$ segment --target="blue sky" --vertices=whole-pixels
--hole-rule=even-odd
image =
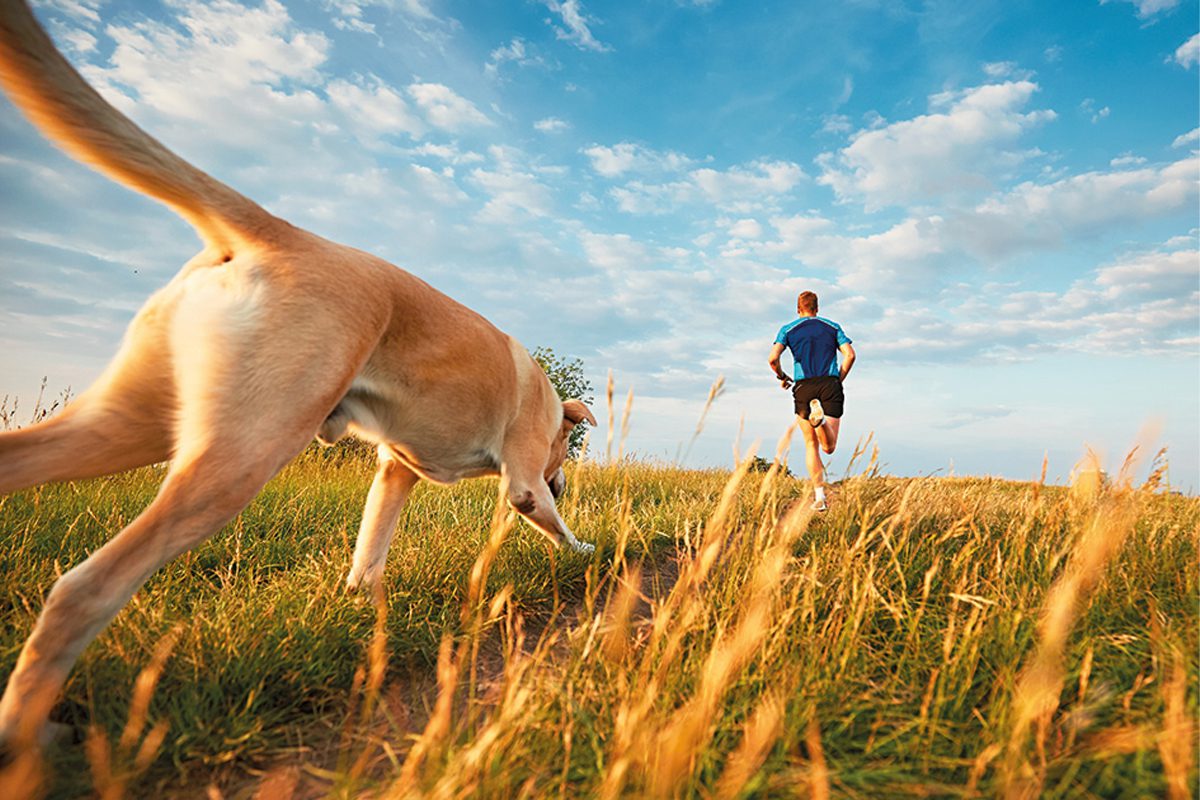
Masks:
[[[523,342],[583,359],[603,413],[603,384],[612,369],[620,403],[631,386],[635,394],[627,451],[670,461],[690,437],[711,383],[721,374],[727,384],[688,460],[693,465],[728,465],[736,439],[770,453],[790,420],[790,400],[772,379],[765,358],[778,328],[794,317],[795,295],[811,288],[854,340],[860,358],[850,379],[838,473],[857,438],[874,431],[886,470],[901,475],[942,471],[1033,478],[1048,452],[1051,478],[1065,478],[1087,444],[1117,464],[1149,421],[1162,426],[1156,444],[1169,446],[1172,482],[1193,492],[1200,484],[1199,24],[1194,4],[1172,0],[1092,2],[682,2],[339,0],[315,3],[52,0],[34,6],[68,56],[106,97],[177,152],[296,224],[391,260],[480,311]],[[43,374],[52,390],[86,387],[113,352],[133,311],[195,252],[198,240],[169,212],[58,155],[3,101],[0,122],[0,391],[30,405]]]

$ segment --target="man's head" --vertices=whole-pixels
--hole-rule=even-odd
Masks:
[[[797,310],[800,315],[805,316],[815,316],[818,311],[818,297],[814,292],[808,291],[804,291],[798,296],[797,303]]]

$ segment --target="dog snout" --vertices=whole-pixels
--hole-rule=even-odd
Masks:
[[[566,488],[566,479],[563,471],[560,467],[548,480],[547,482],[553,496],[556,500],[561,497]]]

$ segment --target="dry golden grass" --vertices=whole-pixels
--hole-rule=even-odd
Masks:
[[[52,753],[39,784],[36,764],[18,762],[3,776],[5,793],[157,797],[179,792],[227,797],[377,796],[402,798],[599,797],[1192,796],[1196,780],[1200,500],[1164,493],[1160,468],[1139,488],[1125,475],[1110,483],[1085,462],[1070,488],[973,478],[890,478],[877,475],[877,458],[834,488],[830,513],[812,516],[804,480],[751,471],[752,453],[731,473],[689,471],[629,461],[576,464],[561,510],[570,525],[599,546],[594,559],[550,551],[495,500],[504,490],[494,481],[415,493],[389,565],[387,585],[374,603],[343,595],[340,587],[369,465],[314,450],[295,463],[223,534],[157,576],[82,659],[66,692],[67,722],[88,735],[86,745]],[[159,475],[149,469],[123,477],[35,490],[0,501],[0,525],[10,533],[0,557],[9,575],[2,651],[10,666],[50,581],[141,505]]]

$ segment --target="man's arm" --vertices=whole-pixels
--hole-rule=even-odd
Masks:
[[[856,354],[851,344],[847,343],[840,346],[839,350],[842,355],[842,359],[839,374],[840,380],[844,381],[849,373],[856,359]]]
[[[785,349],[785,345],[779,343],[775,343],[771,351],[769,358],[769,363],[778,380],[780,380],[783,388],[786,389],[790,387],[792,383],[792,379],[783,372],[781,368],[781,356]]]

